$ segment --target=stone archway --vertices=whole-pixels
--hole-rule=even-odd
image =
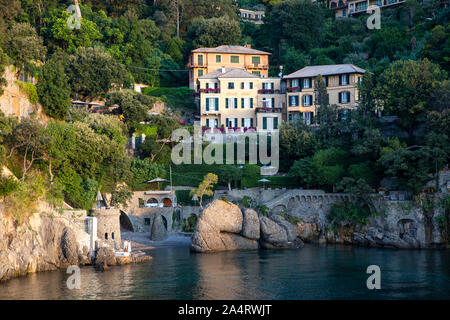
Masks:
[[[120,226],[121,230],[126,231],[134,232],[134,229],[132,224],[131,221],[128,216],[124,211],[120,210],[120,215],[119,219],[120,221]]]
[[[159,203],[157,199],[155,198],[149,198],[146,203],[146,207],[155,207],[159,206]]]

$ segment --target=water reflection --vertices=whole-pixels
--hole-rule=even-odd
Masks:
[[[314,246],[310,245],[298,250],[231,252],[211,254],[191,254],[187,247],[171,247],[159,248],[152,251],[153,260],[147,263],[117,267],[112,267],[106,272],[95,271],[92,267],[81,268],[81,290],[68,290],[65,283],[70,275],[60,271],[37,273],[0,284],[0,299],[378,299],[382,298],[393,299],[450,299],[450,251],[410,251],[371,249],[342,246]],[[381,284],[382,290],[371,291],[366,288],[366,267],[373,264],[379,265],[382,273]]]

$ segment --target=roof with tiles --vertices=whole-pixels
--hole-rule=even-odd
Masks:
[[[200,76],[199,79],[210,79],[229,78],[258,78],[260,77],[256,75],[248,72],[242,69],[234,68],[219,68],[219,69],[209,73],[203,76]]]
[[[270,55],[271,53],[258,50],[250,48],[250,47],[243,46],[229,45],[224,45],[213,48],[199,48],[191,51],[194,53],[220,53],[241,54]]]
[[[356,66],[352,64],[338,64],[334,65],[330,65],[308,66],[303,68],[288,75],[283,77],[284,79],[288,79],[310,77],[314,77],[320,74],[320,75],[324,76],[329,75],[343,74],[352,73],[365,73],[365,70]]]

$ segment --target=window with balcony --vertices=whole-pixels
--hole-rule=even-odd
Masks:
[[[239,61],[239,56],[235,56],[234,55],[230,56],[230,63],[239,63],[240,59]]]
[[[291,80],[291,87],[298,87],[299,85],[299,79],[295,79]]]
[[[259,65],[261,62],[261,60],[259,56],[253,56],[252,59],[252,63],[255,67],[259,66]]]

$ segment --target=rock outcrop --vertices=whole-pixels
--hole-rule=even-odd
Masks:
[[[13,277],[20,276],[35,272],[42,271],[55,270],[58,268],[65,268],[71,265],[83,265],[91,263],[89,252],[85,248],[84,244],[89,243],[89,239],[84,237],[84,231],[76,224],[66,219],[47,214],[35,214],[29,218],[27,222],[19,225],[10,217],[0,210],[0,281],[8,280]]]
[[[288,248],[301,245],[301,239],[293,239],[295,234],[297,234],[297,230],[294,226],[288,227],[285,223],[290,224],[283,219],[280,224],[264,216],[259,216],[253,209],[246,209],[243,214],[237,205],[220,200],[215,200],[201,213],[192,239],[191,250],[195,252],[211,252],[233,250],[248,250],[261,248]]]
[[[243,217],[242,236],[243,236],[250,239],[257,240],[260,238],[260,223],[259,219],[258,214],[255,210],[251,209],[246,209],[243,213]]]
[[[164,224],[163,219],[161,215],[157,215],[153,221],[152,227],[151,230],[150,239],[154,241],[160,241],[165,240],[168,236],[168,232],[166,227]]]

